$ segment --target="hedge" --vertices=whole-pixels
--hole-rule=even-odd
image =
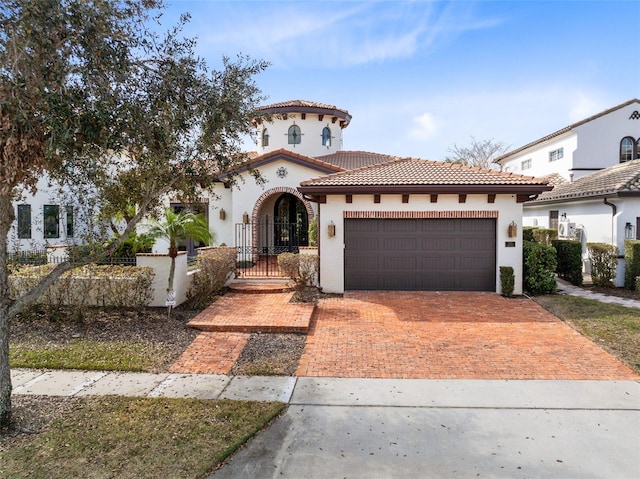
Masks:
[[[568,240],[552,240],[552,246],[557,250],[557,260],[556,273],[562,278],[568,281],[572,284],[578,286],[582,285],[583,280],[582,269],[582,244],[580,241]]]
[[[615,277],[618,263],[618,250],[617,246],[604,243],[587,243],[587,247],[591,261],[591,274],[594,286],[609,287],[613,285],[612,281]]]
[[[639,288],[640,284],[637,283],[637,279],[640,275],[640,240],[625,240],[624,244],[625,252],[625,283],[624,281],[625,288],[633,290]]]
[[[555,248],[534,242],[528,241],[523,241],[523,258],[524,288],[532,294],[546,294],[555,293],[557,288],[555,277],[555,271],[557,262]]]

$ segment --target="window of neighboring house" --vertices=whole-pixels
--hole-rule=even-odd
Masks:
[[[18,205],[17,210],[17,231],[19,239],[31,239],[31,205],[22,204],[24,205]]]
[[[521,170],[525,170],[530,169],[532,164],[532,160],[530,159],[526,159],[521,162]]]
[[[288,135],[288,144],[294,144],[292,145],[300,144],[301,142],[301,136],[302,136],[300,127],[294,124],[290,128],[289,126]]]
[[[640,139],[639,137],[636,141],[636,153],[635,157],[636,159],[640,159]]]
[[[58,238],[60,237],[59,226],[59,205],[44,205],[43,213],[44,239]]]
[[[322,133],[322,145],[325,146],[330,147],[331,145],[331,131],[328,127],[324,127]]]
[[[634,159],[634,144],[635,142],[633,138],[629,137],[626,137],[621,140],[620,145],[620,163],[630,161]]]
[[[552,229],[557,229],[558,227],[558,210],[551,210],[549,213],[549,228]]]
[[[563,148],[559,148],[559,149],[551,151],[549,154],[549,161],[551,162],[556,161],[562,158],[563,158]]]
[[[262,133],[262,147],[266,147],[269,146],[269,134],[267,129],[265,128]]]
[[[74,213],[73,206],[67,206],[66,209],[66,234],[67,238],[73,238],[74,234]]]

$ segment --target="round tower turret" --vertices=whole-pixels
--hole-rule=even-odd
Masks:
[[[264,116],[255,120],[255,124],[257,132],[257,151],[259,155],[284,148],[309,157],[316,157],[334,153],[341,150],[343,141],[342,132],[349,124],[351,116],[348,112],[331,105],[299,100],[295,100],[263,106],[258,109]]]

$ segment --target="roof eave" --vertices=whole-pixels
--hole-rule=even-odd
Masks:
[[[596,194],[574,195],[560,198],[538,199],[527,202],[526,206],[532,206],[556,204],[571,202],[576,202],[594,200],[601,200],[606,198],[610,199],[615,198],[640,197],[640,191],[621,191],[619,192],[605,192]]]
[[[545,191],[549,191],[554,187],[547,185],[447,185],[432,184],[428,185],[310,185],[297,187],[301,194],[310,195],[363,194],[519,194],[538,195]]]

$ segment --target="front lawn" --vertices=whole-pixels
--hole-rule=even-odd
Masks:
[[[250,437],[262,428],[286,406],[282,403],[268,402],[155,398],[151,399],[110,396],[79,398],[40,434],[14,437],[6,434],[0,437],[0,477],[42,479],[79,477],[158,478],[201,478],[212,472],[222,460],[231,454]]]
[[[619,358],[626,364],[640,374],[640,310],[567,295],[545,295],[532,298],[540,305],[606,350]]]

